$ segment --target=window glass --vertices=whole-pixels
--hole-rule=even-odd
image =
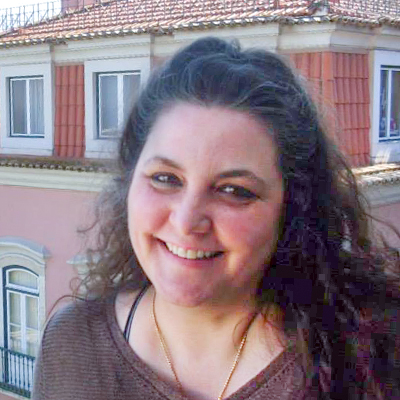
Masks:
[[[386,136],[387,126],[387,109],[388,87],[388,71],[386,70],[381,70],[381,74],[380,107],[380,120],[379,133],[379,137],[384,137]]]
[[[36,297],[26,295],[26,324],[28,328],[36,329],[37,331],[38,327],[38,298]]]
[[[8,302],[9,324],[9,341],[8,345],[10,349],[15,351],[22,352],[22,342],[21,309],[21,295],[13,292],[8,292]]]
[[[9,349],[15,351],[23,353],[22,344],[22,335],[21,326],[15,325],[10,324],[10,338]]]
[[[43,93],[43,79],[32,79],[29,81],[30,89],[30,97],[29,101],[30,107],[30,133],[33,135],[44,135],[44,126]]]
[[[9,318],[11,323],[20,325],[21,323],[21,314],[20,309],[21,311],[20,295],[16,293],[10,291],[9,296]]]
[[[100,136],[111,136],[115,135],[118,129],[118,79],[116,75],[100,75],[100,91],[99,95],[100,107]]]
[[[38,298],[36,297],[26,295],[26,353],[32,356],[35,356],[38,349],[39,339],[39,333],[38,310]]]
[[[26,96],[26,80],[11,80],[11,91],[12,113],[12,134],[27,134],[27,119]]]
[[[391,104],[390,127],[390,136],[393,137],[400,136],[399,132],[400,126],[400,71],[392,71],[391,94]]]
[[[7,312],[8,316],[7,320],[8,344],[9,349],[30,355],[35,356],[39,345],[39,296],[28,291],[34,289],[38,289],[38,279],[34,274],[22,269],[11,269],[7,271],[7,282],[5,288],[7,295]]]
[[[140,74],[125,74],[123,77],[123,108],[124,106],[123,115],[124,122],[125,122],[131,110],[135,96],[138,92],[139,87],[140,83]]]
[[[44,97],[43,78],[39,77],[30,77],[25,79],[10,79],[11,113],[11,135],[20,136],[27,136],[44,137],[44,110],[43,106],[44,102]]]
[[[13,270],[8,273],[8,282],[15,285],[22,286],[28,288],[34,289],[38,289],[38,280],[36,276],[31,273],[27,272],[23,270]]]

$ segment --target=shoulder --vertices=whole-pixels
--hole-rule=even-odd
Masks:
[[[51,347],[68,346],[84,346],[89,342],[93,340],[93,336],[98,332],[102,330],[107,326],[107,322],[109,311],[109,307],[113,306],[111,298],[106,300],[74,300],[57,311],[48,321],[43,334],[42,343],[42,352]]]

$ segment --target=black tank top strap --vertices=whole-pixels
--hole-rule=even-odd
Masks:
[[[123,334],[124,337],[127,342],[129,341],[131,327],[134,315],[136,311],[138,305],[141,299],[149,287],[147,286],[143,288],[135,299],[130,310],[125,327]]]

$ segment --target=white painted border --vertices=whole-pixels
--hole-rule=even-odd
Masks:
[[[371,148],[371,158],[374,163],[384,163],[400,161],[400,139],[394,140],[379,141],[380,103],[381,69],[381,65],[396,66],[400,67],[400,51],[375,50],[371,52],[372,77],[371,78],[371,92],[370,96],[371,100],[371,130],[370,134]]]
[[[102,172],[85,172],[58,170],[38,169],[11,167],[0,167],[0,185],[50,189],[69,190],[92,192],[99,192],[110,179],[110,175]]]
[[[96,74],[101,72],[136,71],[140,71],[140,82],[141,86],[146,82],[150,73],[150,57],[139,57],[135,58],[130,58],[86,61],[84,65],[85,73],[85,112],[86,146],[85,157],[90,158],[110,158],[114,157],[118,140],[102,139],[97,138],[96,119],[96,109],[97,105],[96,92]]]
[[[5,66],[0,69],[0,114],[1,118],[0,131],[1,142],[0,152],[7,154],[50,155],[52,155],[54,142],[53,137],[54,122],[53,120],[54,112],[52,66],[50,62],[47,63],[23,65]],[[23,77],[26,76],[44,76],[44,138],[32,138],[10,137],[10,106],[8,84],[8,79],[14,77]]]

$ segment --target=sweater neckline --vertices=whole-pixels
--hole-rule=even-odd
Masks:
[[[142,360],[126,341],[116,319],[115,304],[117,294],[116,292],[106,304],[107,324],[110,335],[120,356],[126,363],[130,365],[134,374],[137,374],[167,400],[189,400],[186,396],[182,395],[180,391],[174,386],[160,378],[158,374]],[[250,398],[255,392],[261,388],[266,389],[274,385],[279,385],[281,375],[286,371],[291,370],[290,364],[297,363],[300,355],[295,351],[295,346],[293,340],[289,340],[291,344],[276,357],[259,373],[224,400],[241,400],[245,398]]]

